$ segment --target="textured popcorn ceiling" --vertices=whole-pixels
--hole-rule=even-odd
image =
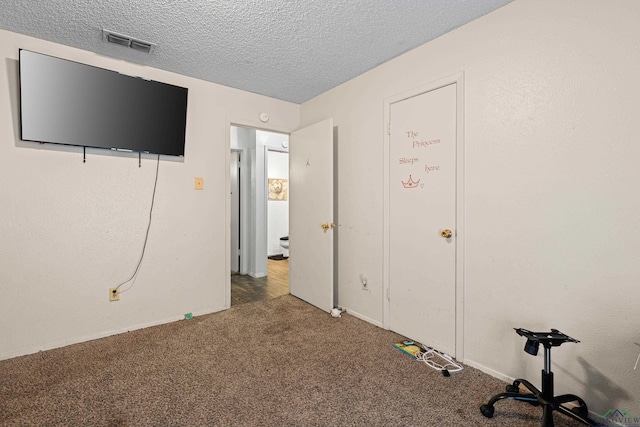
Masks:
[[[183,0],[1,0],[0,28],[113,57],[297,103],[303,102],[378,65],[506,4],[513,0]],[[158,45],[151,53],[144,53],[102,41],[102,28]]]

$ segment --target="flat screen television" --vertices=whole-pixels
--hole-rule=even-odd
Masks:
[[[20,114],[21,140],[120,150],[176,156],[184,156],[188,88],[177,86],[122,74],[112,71],[21,49],[19,53],[20,83]]]

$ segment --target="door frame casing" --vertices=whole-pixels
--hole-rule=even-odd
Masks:
[[[453,357],[464,363],[464,239],[464,173],[465,169],[464,156],[464,71],[456,73],[395,95],[384,100],[383,177],[384,175],[383,192],[383,323],[384,329],[390,329],[390,295],[391,290],[390,277],[390,157],[390,145],[391,141],[390,130],[391,120],[390,115],[391,105],[398,102],[456,83],[456,186],[456,212],[455,224],[456,248],[455,259],[456,263],[455,272],[455,353]]]
[[[246,149],[242,148],[232,148],[230,150],[230,158],[229,167],[231,164],[231,153],[237,153],[238,157],[238,172],[237,170],[238,178],[238,184],[237,188],[238,194],[238,242],[238,246],[235,250],[239,259],[238,266],[238,274],[246,274],[247,268],[246,263],[239,250],[245,246],[243,240],[244,233],[242,224],[246,214],[243,208],[243,204],[241,198],[243,194],[241,187],[242,185],[242,172],[244,168],[242,166],[242,159],[246,159]],[[230,232],[230,242],[231,244],[231,236],[234,232]],[[230,189],[229,194],[231,194],[231,180],[230,183]],[[230,272],[231,270],[231,256],[230,258]],[[230,203],[229,209],[231,212],[231,201]],[[230,227],[232,219],[230,214]],[[232,250],[230,245],[230,250]]]

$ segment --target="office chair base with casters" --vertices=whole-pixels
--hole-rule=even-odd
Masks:
[[[481,405],[480,410],[483,416],[491,419],[496,411],[494,406],[499,400],[508,399],[527,402],[535,406],[542,406],[543,412],[541,420],[541,427],[554,427],[553,412],[556,411],[575,420],[592,427],[596,426],[595,422],[588,417],[588,409],[584,400],[574,394],[566,394],[554,397],[554,390],[553,373],[551,369],[550,351],[552,346],[559,346],[567,341],[577,343],[578,341],[554,329],[549,332],[533,332],[520,328],[515,328],[518,334],[527,338],[525,351],[532,355],[536,355],[540,344],[544,345],[545,353],[545,365],[542,371],[542,390],[540,390],[524,379],[517,379],[511,384],[507,385],[505,392],[494,395],[486,404]],[[576,405],[570,408],[564,405],[572,402]],[[524,387],[529,392],[520,392],[520,386]]]

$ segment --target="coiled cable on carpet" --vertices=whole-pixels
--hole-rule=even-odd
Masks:
[[[453,360],[453,358],[432,348],[423,345],[419,347],[425,350],[418,352],[415,356],[417,360],[422,362],[433,369],[441,371],[444,376],[449,376],[450,373],[458,372],[463,370],[462,366]]]

